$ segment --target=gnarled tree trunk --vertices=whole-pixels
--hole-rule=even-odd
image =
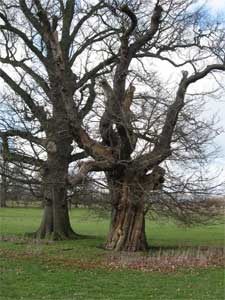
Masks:
[[[112,213],[110,230],[105,248],[110,250],[134,252],[137,251],[144,251],[148,249],[148,245],[145,230],[145,212],[146,214],[145,199],[146,193],[155,190],[160,190],[164,181],[165,170],[159,166],[155,166],[150,174],[136,174],[136,172],[128,171],[125,172],[118,169],[107,173],[107,178],[110,189],[112,208]]]
[[[109,250],[122,251],[128,251],[132,252],[139,251],[144,251],[148,249],[148,246],[145,231],[145,212],[144,201],[143,196],[144,194],[142,190],[137,184],[135,179],[120,178],[120,181],[111,181],[111,187],[110,185],[112,200],[112,213],[110,230],[107,241],[104,247]]]

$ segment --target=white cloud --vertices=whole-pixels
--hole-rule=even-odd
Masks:
[[[224,10],[225,13],[225,0],[208,0],[207,3],[208,7],[213,10],[218,12],[220,10]]]

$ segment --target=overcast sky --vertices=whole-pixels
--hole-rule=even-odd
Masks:
[[[222,134],[216,138],[216,142],[221,148],[221,152],[219,156],[214,163],[214,166],[218,168],[223,168],[224,170],[223,174],[225,179],[225,133],[224,133]],[[221,101],[214,102],[209,104],[209,111],[212,112],[217,112],[220,119],[220,125],[225,131],[225,99],[221,99]],[[207,3],[208,6],[210,11],[213,15],[222,14],[224,15],[224,21],[225,19],[225,0],[208,0]],[[225,88],[225,80],[224,81],[220,83],[224,85],[224,90]]]
[[[207,3],[208,7],[213,10],[214,13],[220,11],[221,9],[225,10],[225,0],[208,0]]]
[[[220,153],[217,158],[212,162],[211,167],[212,170],[221,169],[219,170],[223,169],[223,175],[220,175],[221,179],[224,178],[225,181],[225,131],[224,133],[217,137],[215,141],[216,143],[221,149]],[[224,97],[224,99],[220,99],[220,101],[216,101],[210,100],[208,106],[208,113],[210,114],[217,113],[220,120],[219,124],[221,128],[225,129],[225,96]],[[220,17],[221,20],[221,15],[224,15],[224,21],[225,19],[225,0],[199,0],[203,3],[207,3],[207,6],[210,14],[212,14],[216,19],[218,14]],[[223,77],[223,82],[220,83],[224,86],[224,95],[225,95],[225,81],[225,77]]]

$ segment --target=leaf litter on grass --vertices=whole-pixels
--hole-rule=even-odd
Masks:
[[[57,255],[49,255],[41,250],[43,249],[32,248],[32,244],[35,245],[35,242],[31,242],[22,252],[10,249],[3,249],[0,256],[17,260],[26,259],[36,259],[48,266],[53,266],[71,267],[89,270],[90,269],[104,268],[112,270],[115,269],[124,269],[124,268],[143,271],[173,272],[183,268],[189,269],[213,267],[225,267],[225,250],[222,248],[217,248],[207,247],[171,249],[167,250],[160,248],[156,250],[150,250],[149,253],[130,253],[124,252],[118,253],[112,252],[106,253],[99,259],[92,259],[88,257],[80,258],[73,258],[64,256],[65,251],[59,251]]]
[[[188,269],[198,268],[217,267],[225,267],[225,250],[222,248],[202,248],[198,247],[200,248],[195,248],[175,250],[170,252],[166,251],[159,250],[151,255],[144,255],[141,253],[114,253],[108,257],[108,263],[111,268],[127,268],[137,270],[148,271],[169,272],[173,272],[183,268]]]

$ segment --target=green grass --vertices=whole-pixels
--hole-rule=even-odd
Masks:
[[[206,245],[217,246],[224,246],[224,231],[225,229],[223,224],[213,224],[206,226],[198,226],[187,228],[182,226],[178,227],[174,222],[170,221],[152,222],[148,221],[146,225],[146,229],[150,244],[156,246],[170,246],[187,245],[202,246]],[[15,209],[9,208],[5,208],[0,211],[1,227],[0,227],[2,234],[12,236],[21,236],[26,232],[32,232],[36,230],[40,222],[42,211],[41,209],[33,208],[26,209],[22,208]],[[95,214],[85,209],[73,209],[70,213],[71,220],[73,227],[78,233],[97,236],[104,239],[107,234],[109,226],[109,222],[108,219],[99,217]]]
[[[39,225],[42,210],[36,209],[14,209],[10,208],[0,210],[1,224],[1,234],[5,237],[12,237],[8,240],[1,242],[2,253],[1,266],[1,300],[19,299],[34,300],[48,299],[53,300],[90,300],[94,299],[105,300],[140,300],[144,299],[165,300],[224,300],[224,270],[220,267],[180,269],[172,273],[146,272],[124,268],[114,269],[101,264],[110,253],[105,251],[98,246],[104,242],[109,224],[107,219],[97,217],[85,209],[72,210],[71,218],[74,229],[79,233],[92,236],[94,238],[73,241],[36,243],[32,240],[28,241],[21,239],[24,233],[34,231]],[[224,243],[224,228],[223,224],[196,227],[190,228],[178,227],[171,221],[169,222],[147,222],[147,233],[150,245],[154,247],[211,246],[222,247]]]

